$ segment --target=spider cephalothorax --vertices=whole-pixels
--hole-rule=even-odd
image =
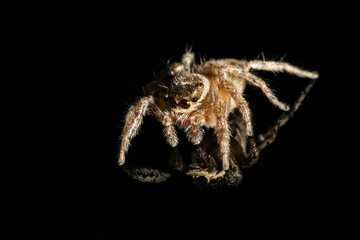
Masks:
[[[260,88],[270,102],[285,112],[290,108],[278,99],[263,80],[251,72],[251,69],[278,72],[286,72],[294,74],[299,77],[317,79],[319,75],[315,72],[305,71],[283,62],[263,61],[245,61],[233,59],[211,60],[197,65],[194,61],[194,53],[188,52],[183,55],[181,63],[173,63],[156,75],[154,81],[147,85],[143,95],[130,107],[125,120],[120,149],[119,164],[125,164],[125,154],[129,147],[130,141],[138,132],[145,114],[150,113],[158,119],[165,127],[164,132],[167,142],[174,147],[178,144],[178,140],[175,128],[175,124],[185,131],[190,142],[196,145],[201,143],[204,132],[203,127],[214,128],[220,151],[222,165],[220,171],[214,174],[214,178],[224,175],[225,171],[229,169],[230,139],[231,134],[228,120],[229,114],[238,108],[245,123],[245,135],[253,137],[253,129],[251,119],[251,112],[245,99],[243,93],[247,83]]]
[[[201,105],[209,90],[209,82],[207,78],[199,74],[189,74],[187,75],[178,77],[174,77],[172,81],[168,85],[168,87],[163,87],[167,89],[164,94],[164,99],[167,103],[167,104],[174,112],[178,113],[191,112],[198,109]]]

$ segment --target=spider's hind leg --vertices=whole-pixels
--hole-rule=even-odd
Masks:
[[[279,128],[280,128],[287,123],[289,119],[293,117],[295,113],[301,105],[303,101],[317,80],[313,78],[308,84],[293,104],[289,111],[282,114],[281,115],[278,119],[267,131],[262,134],[258,134],[256,140],[259,151],[261,151],[266,147],[272,143],[275,139],[277,135]]]
[[[313,72],[302,70],[297,67],[296,67],[284,62],[266,61],[250,61],[245,64],[244,69],[246,71],[254,70],[258,70],[276,72],[285,72],[296,75],[297,76],[303,78],[317,79],[319,76],[317,72]]]

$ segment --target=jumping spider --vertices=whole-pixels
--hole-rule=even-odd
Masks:
[[[197,145],[201,143],[204,135],[203,127],[214,129],[221,158],[221,166],[208,178],[217,178],[223,176],[229,168],[231,137],[231,131],[228,120],[230,114],[236,109],[240,111],[244,124],[244,133],[250,140],[253,135],[253,129],[250,110],[247,102],[243,95],[247,83],[260,88],[269,101],[283,111],[289,111],[289,106],[279,101],[267,84],[260,78],[252,73],[251,70],[259,70],[275,72],[287,72],[302,78],[318,79],[318,73],[305,71],[284,62],[266,61],[248,61],[232,59],[209,60],[196,65],[193,52],[186,52],[182,57],[181,62],[168,65],[164,70],[155,75],[155,79],[144,88],[144,92],[129,109],[125,120],[120,149],[119,164],[123,165],[132,138],[137,134],[145,115],[150,113],[164,125],[164,132],[167,142],[173,147],[178,146],[178,138],[175,129],[175,125],[184,130],[188,139],[192,144]]]

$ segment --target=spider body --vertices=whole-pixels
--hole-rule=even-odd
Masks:
[[[214,174],[214,178],[224,175],[225,171],[229,169],[230,139],[230,130],[228,120],[229,114],[233,112],[236,108],[240,110],[245,123],[246,133],[249,137],[253,136],[253,129],[251,119],[251,112],[243,94],[245,87],[249,83],[261,89],[267,98],[276,106],[285,111],[289,109],[287,105],[279,101],[264,81],[249,71],[253,69],[277,72],[288,72],[298,76],[314,79],[318,78],[318,73],[305,71],[283,62],[252,61],[248,62],[234,59],[211,60],[197,65],[194,61],[194,53],[188,52],[182,56],[181,63],[173,63],[157,74],[154,80],[144,88],[144,92],[129,109],[125,121],[120,148],[119,165],[125,164],[125,156],[130,144],[130,140],[136,135],[146,114],[150,113],[164,125],[164,134],[167,141],[174,148],[178,143],[175,125],[185,131],[189,141],[196,145],[201,143],[204,131],[202,127],[214,128],[220,150],[222,165],[218,173]]]

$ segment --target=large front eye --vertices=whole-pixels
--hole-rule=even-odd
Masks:
[[[179,103],[180,107],[184,109],[188,109],[190,106],[190,104],[188,100],[184,99],[182,99]]]

